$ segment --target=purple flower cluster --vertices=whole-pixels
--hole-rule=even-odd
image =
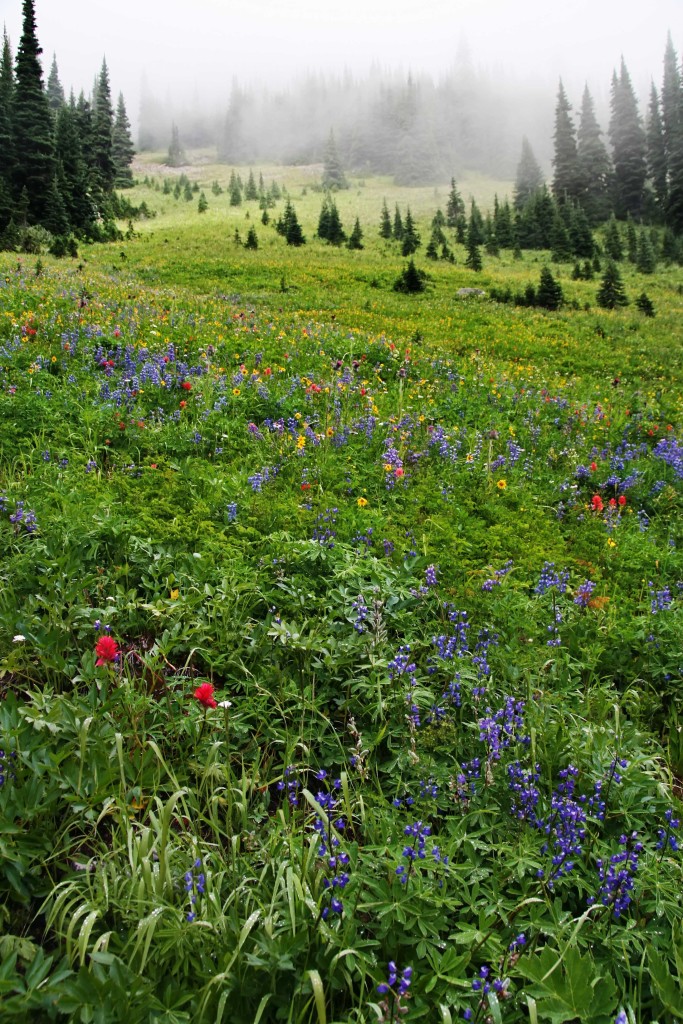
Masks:
[[[417,821],[404,827],[404,835],[413,841],[415,845],[408,844],[403,848],[402,856],[408,862],[398,866],[395,872],[402,884],[406,884],[413,868],[414,861],[426,859],[426,840],[431,834],[431,826],[421,821]]]
[[[656,590],[653,583],[649,580],[648,585],[650,594],[651,606],[651,613],[655,614],[659,612],[667,610],[672,605],[672,596],[669,586],[665,587],[660,590]]]
[[[502,750],[514,742],[526,744],[530,741],[524,730],[524,703],[508,696],[503,706],[494,713],[490,708],[486,708],[486,716],[478,720],[480,740],[486,745],[488,763],[500,759]]]
[[[500,586],[503,578],[510,572],[515,562],[511,559],[506,562],[502,568],[495,570],[492,577],[484,581],[481,590],[491,592],[495,586]]]
[[[673,833],[680,827],[680,819],[674,818],[672,809],[668,809],[665,813],[666,827],[658,829],[657,835],[658,839],[655,847],[660,850],[665,850],[668,845],[674,853],[679,850],[678,839]]]
[[[301,783],[297,777],[297,769],[295,765],[290,765],[284,769],[283,778],[276,785],[277,790],[281,792],[286,792],[288,801],[291,807],[299,807],[299,800],[298,795]]]
[[[545,562],[538,581],[534,591],[537,594],[542,595],[554,587],[560,593],[565,593],[569,577],[569,570],[564,570],[559,573],[555,571],[554,563],[549,562]]]
[[[184,878],[184,887],[189,899],[190,905],[190,910],[187,915],[187,921],[192,922],[196,917],[196,913],[195,909],[197,902],[198,896],[203,894],[205,890],[205,874],[201,871],[202,863],[200,859],[196,859],[193,864],[192,868],[185,873]]]
[[[330,914],[341,914],[343,910],[343,903],[340,895],[348,884],[350,877],[347,868],[350,862],[349,854],[339,849],[341,841],[336,833],[345,831],[346,823],[344,817],[335,817],[338,809],[338,800],[335,795],[341,788],[341,779],[335,779],[332,784],[332,788],[325,790],[319,789],[315,799],[325,815],[316,814],[313,826],[319,837],[317,856],[325,861],[326,873],[323,878],[323,886],[329,896],[329,902],[323,909],[321,913],[323,920],[327,920]],[[324,782],[327,778],[327,772],[322,768],[316,775],[318,782]]]
[[[643,844],[637,840],[637,832],[633,832],[630,836],[622,835],[619,840],[622,850],[605,861],[601,858],[597,861],[600,885],[596,897],[590,897],[588,901],[589,905],[599,901],[605,906],[611,908],[615,919],[618,919],[631,902],[635,876],[638,866],[639,855],[643,849]]]
[[[582,608],[586,608],[589,604],[596,586],[594,582],[589,579],[587,579],[577,588],[574,599],[574,604]]]

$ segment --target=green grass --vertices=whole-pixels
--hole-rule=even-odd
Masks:
[[[194,1022],[430,1020],[612,1022],[623,1007],[630,1022],[681,1019],[681,856],[676,847],[683,769],[681,680],[682,482],[681,269],[663,267],[647,278],[621,265],[630,299],[647,289],[658,315],[598,310],[596,282],[572,282],[570,266],[553,266],[569,304],[555,314],[456,296],[457,288],[536,285],[546,253],[486,257],[480,275],[466,269],[461,247],[453,265],[416,259],[432,278],[425,294],[402,297],[391,288],[405,263],[395,245],[376,238],[382,199],[412,208],[425,244],[432,215],[448,194],[367,179],[335,197],[347,231],[358,214],[366,234],[363,252],[333,249],[313,238],[322,199],[307,168],[262,168],[288,188],[309,244],[293,251],[251,204],[237,209],[209,189],[230,171],[204,163],[189,170],[208,194],[208,212],[139,184],[129,197],[158,211],[120,245],[83,246],[77,260],[0,255],[0,1018],[10,1021]],[[378,991],[391,962],[414,969],[408,996]],[[616,855],[625,873],[616,909],[598,867]],[[464,177],[459,188],[483,205],[506,186]],[[233,239],[256,223],[260,249],[250,253]],[[104,635],[117,642],[118,660],[96,664]],[[227,707],[204,706],[194,692],[204,683]],[[487,969],[500,984],[488,994],[472,985]]]

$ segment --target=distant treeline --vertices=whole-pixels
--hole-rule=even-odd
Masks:
[[[376,71],[363,77],[314,75],[283,90],[249,89],[234,85],[225,106],[210,110],[162,104],[148,89],[141,98],[138,147],[143,151],[167,150],[171,137],[171,124],[175,122],[185,149],[215,147],[220,161],[236,166],[267,163],[306,164],[322,162],[329,133],[333,128],[341,160],[355,174],[392,175],[398,184],[410,185],[441,182],[470,168],[492,176],[512,178],[519,153],[519,139],[544,123],[550,130],[552,111],[542,90],[504,83],[464,65],[435,82],[430,77]],[[549,159],[550,146],[540,156]]]
[[[134,184],[130,167],[134,151],[124,100],[119,94],[116,110],[112,106],[108,69],[104,60],[91,95],[66,98],[54,58],[46,86],[43,79],[33,0],[23,0],[23,29],[15,60],[5,31],[0,59],[0,249],[39,251],[47,246],[57,255],[75,251],[77,239],[104,240],[120,237],[114,219],[127,218],[140,213],[114,190]]]

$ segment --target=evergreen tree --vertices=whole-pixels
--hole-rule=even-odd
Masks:
[[[398,204],[396,204],[393,222],[392,233],[394,239],[398,241],[402,241],[404,232],[403,221]]]
[[[553,311],[559,309],[564,300],[563,292],[561,286],[554,278],[548,267],[544,266],[541,271],[539,286],[536,292],[535,303],[536,305]]]
[[[644,290],[635,301],[636,307],[647,317],[651,318],[655,316],[655,310],[652,302]]]
[[[668,192],[666,206],[666,222],[675,232],[683,233],[683,84],[676,54],[669,33],[664,61],[664,77],[662,87],[662,121],[667,167]]]
[[[115,171],[114,185],[119,188],[125,188],[132,187],[134,183],[131,167],[132,160],[135,152],[130,131],[130,124],[128,119],[123,95],[121,92],[118,97],[117,106],[112,135],[112,154]]]
[[[5,30],[3,38],[2,54],[0,56],[0,232],[4,231],[12,217],[13,205],[13,194],[15,182],[14,153],[14,143],[11,112],[13,107],[14,89],[13,61],[9,39]]]
[[[627,254],[629,262],[633,264],[637,263],[637,256],[638,244],[636,228],[632,218],[628,215],[627,220],[626,236],[627,242]]]
[[[584,258],[591,258],[595,250],[595,244],[588,218],[583,206],[577,204],[571,208],[570,215],[569,232],[572,254],[577,257]]]
[[[228,188],[229,196],[229,204],[234,207],[242,205],[242,190],[240,181],[234,170],[232,170]]]
[[[56,57],[54,54],[50,72],[47,83],[47,94],[48,104],[54,115],[58,110],[66,102],[64,90],[60,81]]]
[[[486,240],[486,236],[484,219],[474,199],[472,197],[470,208],[470,214],[467,231],[467,245],[473,240],[475,245],[483,245]]]
[[[177,125],[173,122],[172,126],[171,141],[169,145],[166,161],[166,166],[175,167],[183,166],[186,162],[186,155],[183,147],[181,143]]]
[[[464,265],[476,272],[482,271],[482,261],[475,233],[471,230],[472,224],[470,220],[470,228],[468,229],[467,246],[467,257]]]
[[[391,239],[392,235],[392,227],[391,220],[386,201],[384,198],[380,219],[379,236],[385,239]]]
[[[258,249],[258,238],[253,224],[249,229],[248,233],[247,238],[244,244],[245,248],[249,249],[254,250]]]
[[[624,306],[628,304],[628,300],[625,293],[622,280],[615,262],[609,259],[608,261],[597,296],[598,305],[606,309],[614,309],[619,306]]]
[[[438,251],[439,242],[435,232],[433,230],[430,239],[425,250],[425,257],[432,260],[438,260],[439,256],[439,249]]]
[[[652,183],[657,209],[664,212],[666,208],[668,199],[667,158],[658,93],[653,82],[651,87],[646,128],[646,147],[648,175]]]
[[[682,84],[678,58],[674,47],[670,31],[667,36],[667,41],[664,58],[664,69],[661,96],[661,119],[665,150],[668,162],[676,147],[683,117],[682,100]]]
[[[245,188],[245,199],[248,201],[258,200],[259,196],[259,192],[257,187],[252,169],[250,169],[247,184]]]
[[[338,209],[334,200],[331,196],[326,196],[323,202],[320,215],[317,235],[331,244],[339,246],[347,239],[343,229]]]
[[[570,113],[572,108],[568,101],[562,82],[560,80],[555,114],[554,145],[554,155],[553,159],[554,173],[552,188],[554,197],[559,203],[577,198],[579,193],[579,181],[576,133]]]
[[[283,234],[288,245],[297,247],[303,245],[306,241],[301,228],[294,208],[289,199],[286,202],[283,217]]]
[[[356,217],[353,229],[348,241],[347,246],[350,250],[362,250],[364,247],[362,243],[363,235],[358,216]]]
[[[93,179],[95,186],[105,193],[112,191],[116,173],[113,151],[113,139],[114,113],[112,105],[108,70],[105,59],[103,60],[94,96],[93,117]]]
[[[528,139],[524,137],[522,141],[522,153],[517,167],[513,192],[513,206],[516,211],[521,211],[527,203],[544,185],[544,179],[540,166],[535,157]]]
[[[601,138],[602,132],[596,118],[592,98],[587,85],[584,89],[578,129],[576,150],[578,182],[577,195],[580,203],[588,218],[590,225],[595,225],[604,221],[610,213],[611,163],[605,146]]]
[[[410,256],[416,252],[421,243],[420,236],[416,229],[409,206],[406,211],[406,215],[403,227],[402,244],[402,256]]]
[[[623,247],[617,222],[613,214],[607,224],[603,241],[604,250],[606,255],[613,261],[621,261],[623,258]]]
[[[511,208],[507,199],[500,205],[497,194],[494,198],[494,203],[493,226],[496,238],[500,246],[505,249],[510,249],[514,248],[516,242]]]
[[[609,133],[613,151],[614,177],[614,209],[618,218],[624,218],[629,214],[639,217],[643,211],[646,170],[646,140],[628,70],[622,58],[619,76],[613,75],[611,93],[611,114]]]
[[[636,259],[636,266],[639,272],[645,274],[652,274],[656,269],[656,265],[657,261],[655,251],[647,231],[641,230],[638,237],[638,241]]]
[[[405,293],[418,293],[424,291],[426,286],[426,276],[423,271],[418,271],[412,258],[394,284],[393,290]]]
[[[465,204],[459,192],[454,178],[451,178],[451,186],[447,202],[446,213],[446,223],[448,227],[456,228],[459,222],[465,218]]]
[[[72,230],[79,236],[92,236],[97,212],[90,191],[87,168],[84,159],[79,129],[80,122],[75,101],[72,94],[69,104],[62,106],[57,114],[55,128],[55,153],[57,164],[60,191]]]
[[[345,176],[337,150],[333,132],[331,129],[327,142],[324,155],[322,183],[323,188],[331,190],[347,189],[349,186]]]
[[[25,190],[28,201],[27,215],[29,223],[40,224],[47,214],[53,187],[54,163],[52,134],[53,130],[52,118],[43,84],[42,70],[39,58],[42,51],[38,43],[33,0],[23,0],[23,30],[16,58],[15,82],[13,112],[14,150],[16,155],[14,192],[18,195]]]
[[[573,254],[569,233],[563,218],[557,208],[553,220],[553,225],[551,235],[551,241],[552,259],[557,262],[561,262],[568,261]]]
[[[201,191],[198,202],[198,213],[202,213],[207,211],[209,207],[208,201],[203,191]]]

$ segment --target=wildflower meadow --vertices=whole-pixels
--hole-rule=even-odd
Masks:
[[[426,1022],[668,1024],[683,1019],[683,648],[683,274],[669,265],[649,277],[624,269],[629,306],[607,311],[595,303],[599,281],[573,280],[570,265],[552,265],[567,300],[557,313],[495,301],[489,290],[536,282],[547,254],[485,256],[477,273],[453,239],[455,262],[423,260],[427,288],[414,296],[391,287],[406,262],[377,232],[383,195],[404,204],[407,192],[380,180],[357,183],[337,200],[342,218],[363,224],[364,250],[336,249],[313,237],[321,199],[296,168],[280,171],[309,241],[294,250],[249,205],[232,209],[200,167],[208,209],[180,201],[150,173],[131,193],[157,215],[131,226],[123,242],[82,246],[77,257],[0,256],[0,1020],[198,1024]],[[440,199],[429,188],[412,190],[412,209],[423,235]],[[633,301],[646,286],[657,316],[646,316]],[[238,242],[255,225],[256,247]]]

